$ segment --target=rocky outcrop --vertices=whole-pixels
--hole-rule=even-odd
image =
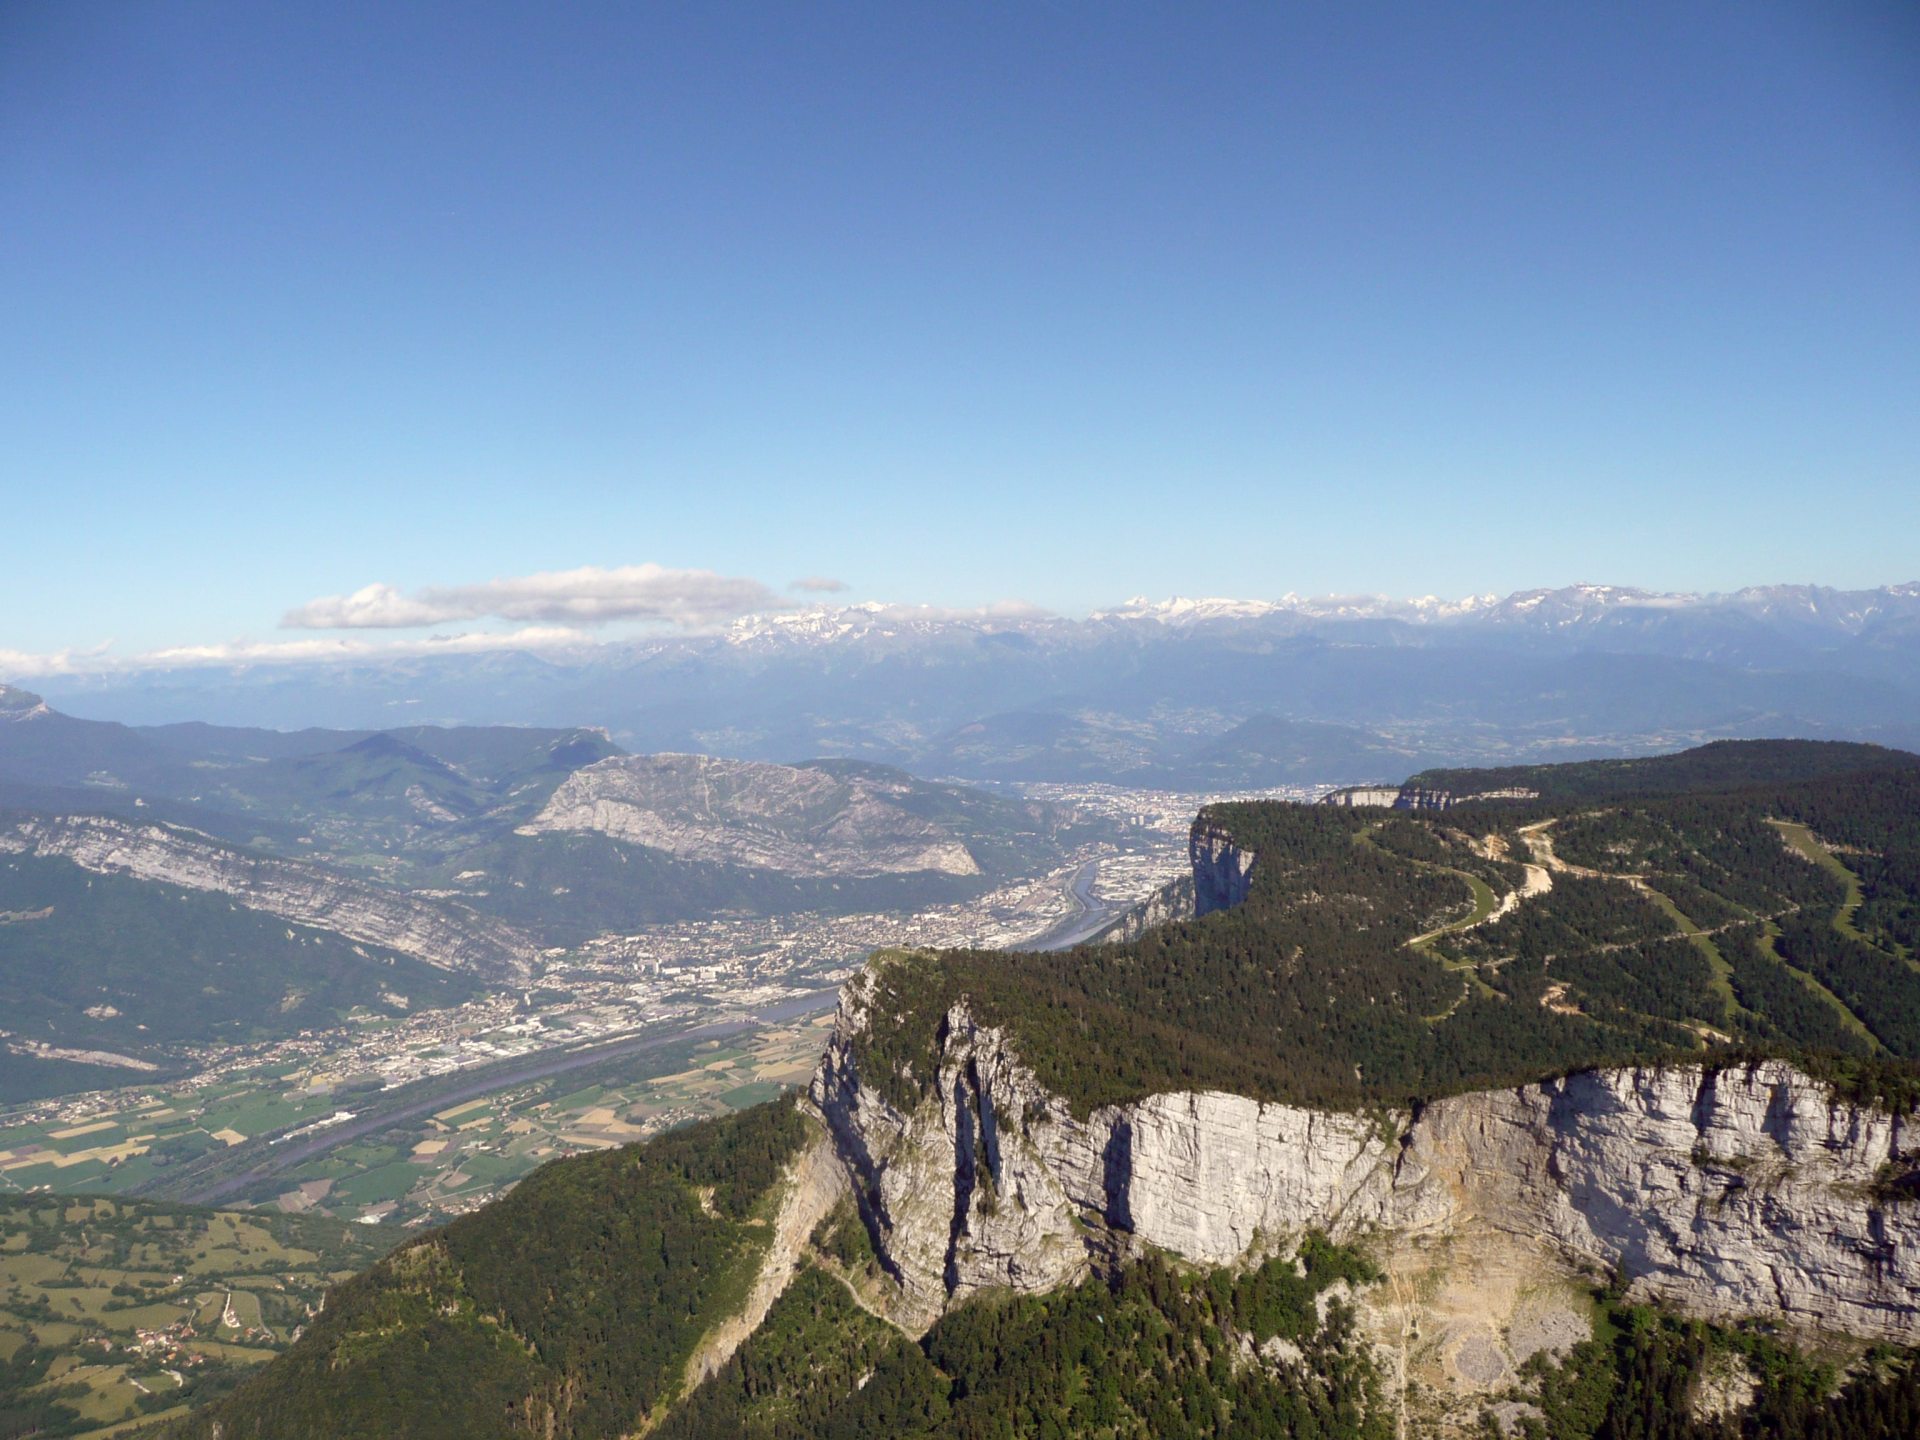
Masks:
[[[1203,817],[1194,824],[1189,834],[1189,853],[1194,891],[1196,917],[1237,906],[1246,899],[1256,855],[1254,851],[1242,848],[1225,829]]]
[[[1003,1032],[977,1023],[963,1001],[944,1017],[933,1089],[907,1114],[859,1075],[860,1034],[870,1021],[865,977],[850,984],[812,1090],[898,1292],[898,1321],[922,1329],[947,1306],[981,1289],[1043,1290],[1072,1281],[1105,1256],[1143,1242],[1210,1265],[1242,1262],[1315,1227],[1339,1239],[1370,1235],[1390,1250],[1456,1242],[1535,1256],[1561,1278],[1619,1272],[1635,1293],[1705,1317],[1766,1316],[1793,1325],[1911,1343],[1920,1340],[1920,1201],[1889,1198],[1885,1177],[1920,1145],[1915,1119],[1835,1099],[1826,1086],[1780,1061],[1716,1070],[1685,1066],[1589,1072],[1538,1085],[1452,1097],[1410,1114],[1357,1115],[1323,1112],[1214,1092],[1158,1094],[1077,1118],[1025,1068]]]
[[[979,874],[979,868],[963,841],[900,803],[913,782],[863,774],[836,774],[824,769],[690,755],[612,757],[575,771],[519,833],[589,832],[663,851],[682,859],[813,876],[866,876],[931,872],[963,876]]]
[[[495,979],[525,977],[537,953],[531,938],[508,924],[463,908],[359,882],[322,867],[234,850],[197,832],[174,826],[90,816],[22,817],[0,829],[0,851],[66,859],[87,870],[225,894],[241,905],[410,955],[443,968],[470,971]]]
[[[1145,900],[1125,911],[1119,919],[1095,936],[1092,943],[1121,944],[1136,940],[1147,931],[1162,924],[1194,917],[1196,908],[1194,881],[1189,873],[1157,889]]]
[[[772,1217],[767,1247],[741,1306],[705,1334],[686,1364],[682,1385],[687,1393],[719,1371],[759,1326],[797,1272],[811,1234],[846,1193],[845,1173],[835,1164],[830,1139],[809,1117],[809,1137],[782,1177],[780,1202]]]

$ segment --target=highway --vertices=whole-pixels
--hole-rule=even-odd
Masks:
[[[369,1097],[353,1119],[277,1143],[270,1137],[255,1138],[241,1151],[210,1157],[218,1164],[213,1174],[164,1177],[140,1190],[199,1205],[217,1206],[264,1180],[293,1169],[342,1145],[425,1115],[527,1083],[654,1051],[678,1043],[720,1039],[828,1009],[836,1002],[836,989],[811,992],[762,1007],[750,1017],[639,1033],[581,1047],[543,1051],[446,1076],[440,1076]],[[1062,950],[1084,942],[1113,923],[1125,908],[1102,901],[1094,894],[1099,862],[1090,860],[1078,868],[1067,886],[1076,911],[1017,948],[1028,951]]]
[[[246,1157],[222,1156],[228,1160],[243,1158],[249,1162],[243,1171],[185,1191],[179,1198],[194,1205],[217,1205],[262,1180],[286,1171],[346,1143],[400,1123],[528,1082],[650,1052],[679,1042],[722,1038],[826,1010],[836,1002],[837,990],[827,989],[773,1003],[744,1019],[713,1022],[684,1029],[642,1033],[579,1048],[544,1051],[472,1070],[464,1075],[437,1077],[369,1098],[369,1108],[356,1113],[354,1119],[276,1145],[267,1139],[251,1140]],[[405,1092],[426,1090],[410,1100]]]

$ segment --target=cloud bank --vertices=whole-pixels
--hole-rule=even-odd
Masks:
[[[598,625],[616,621],[646,621],[690,629],[715,625],[748,614],[784,608],[789,604],[758,580],[702,570],[676,570],[649,563],[615,568],[587,567],[498,579],[471,585],[426,588],[409,594],[385,583],[372,583],[350,594],[319,597],[287,612],[280,626],[293,629],[405,629],[492,618],[523,624]]]
[[[117,656],[106,646],[38,653],[0,648],[0,675],[20,679],[166,669],[284,663],[378,661],[413,657],[515,651],[557,651],[592,647],[598,642],[586,632],[572,627],[530,626],[508,631],[472,632],[379,640],[348,637],[271,641],[246,639],[174,646]]]
[[[835,578],[810,576],[791,581],[788,586],[788,590],[810,593],[837,593],[846,591],[849,587],[846,582]]]

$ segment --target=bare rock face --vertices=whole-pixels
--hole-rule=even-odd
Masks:
[[[1780,1060],[1714,1071],[1695,1066],[1586,1072],[1536,1086],[1451,1099],[1432,1106],[1409,1133],[1404,1175],[1407,1184],[1435,1183],[1465,1196],[1485,1222],[1511,1234],[1549,1236],[1566,1254],[1624,1270],[1637,1292],[1705,1316],[1767,1315],[1800,1325],[1910,1343],[1920,1336],[1920,1203],[1887,1195],[1882,1167],[1901,1165],[1920,1139],[1916,1118],[1834,1100],[1826,1086]]]
[[[443,968],[469,971],[495,978],[518,978],[527,975],[537,952],[531,939],[511,925],[461,907],[360,883],[323,867],[233,850],[199,833],[176,826],[85,816],[27,817],[0,831],[0,851],[63,858],[89,870],[228,895],[241,905],[411,955]]]
[[[1125,911],[1119,919],[1095,937],[1094,943],[1121,944],[1133,942],[1149,930],[1169,922],[1191,918],[1197,913],[1194,881],[1190,872],[1158,888],[1145,900]]]
[[[1237,906],[1245,900],[1249,891],[1251,873],[1256,856],[1253,851],[1241,848],[1223,829],[1201,820],[1190,831],[1189,850],[1193,880],[1196,917]]]
[[[1438,1250],[1456,1250],[1486,1274],[1528,1274],[1532,1285],[1623,1272],[1633,1293],[1706,1317],[1766,1316],[1794,1326],[1912,1344],[1920,1340],[1920,1201],[1888,1199],[1882,1176],[1920,1143],[1915,1119],[1835,1099],[1823,1084],[1779,1061],[1714,1071],[1687,1066],[1590,1072],[1539,1085],[1453,1097],[1409,1113],[1363,1116],[1317,1111],[1215,1092],[1162,1093],[1077,1118],[1025,1068],[1001,1031],[978,1024],[963,1001],[944,1017],[934,1090],[904,1114],[859,1075],[857,1039],[872,1018],[864,976],[850,984],[811,1092],[899,1292],[896,1321],[923,1330],[948,1306],[981,1289],[1045,1290],[1075,1281],[1100,1257],[1141,1241],[1209,1265],[1257,1259],[1313,1227],[1341,1240],[1370,1235],[1394,1267],[1430,1270]],[[1452,1379],[1485,1389],[1560,1321],[1518,1300],[1495,1324],[1453,1314]]]
[[[964,843],[947,831],[898,804],[905,789],[878,776],[835,774],[819,769],[691,755],[612,756],[573,773],[520,833],[589,832],[656,849],[683,859],[812,876],[866,876],[934,871],[954,875],[976,875],[980,870]]]

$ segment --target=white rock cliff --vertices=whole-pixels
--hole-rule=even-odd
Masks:
[[[1158,1094],[1077,1117],[1031,1075],[1001,1031],[978,1024],[962,1002],[942,1025],[936,1086],[906,1114],[859,1075],[858,1036],[871,1020],[865,976],[850,984],[811,1091],[899,1291],[896,1320],[923,1329],[947,1307],[982,1289],[1044,1290],[1074,1281],[1104,1254],[1143,1242],[1210,1265],[1253,1259],[1311,1228],[1409,1253],[1448,1240],[1522,1251],[1565,1280],[1619,1273],[1635,1294],[1707,1317],[1767,1316],[1798,1327],[1920,1343],[1920,1201],[1889,1198],[1882,1177],[1920,1145],[1915,1120],[1833,1098],[1826,1085],[1779,1061],[1714,1071],[1691,1066],[1586,1072],[1543,1084],[1464,1095],[1377,1117],[1323,1112],[1215,1092]]]

